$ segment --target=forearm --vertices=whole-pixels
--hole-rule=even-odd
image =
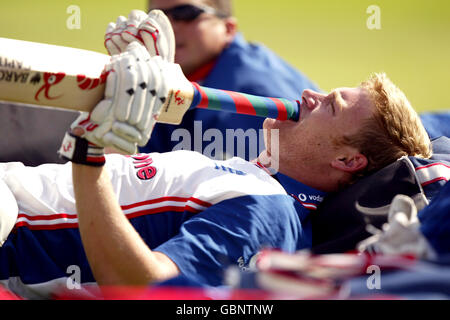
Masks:
[[[178,270],[174,264],[165,256],[160,253],[151,251],[122,212],[115,195],[107,171],[102,167],[95,167],[80,165],[73,163],[73,180],[79,223],[79,228],[84,248],[96,281],[101,285],[145,285],[151,282],[165,279],[177,274]]]
[[[79,228],[84,248],[95,278],[99,284],[121,284],[130,285],[143,284],[168,278],[178,274],[179,270],[172,260],[162,253],[151,251],[124,215],[117,200],[107,173],[102,166],[105,162],[103,147],[112,147],[126,154],[133,154],[139,145],[145,145],[149,138],[154,124],[169,93],[170,86],[163,72],[169,72],[169,64],[160,58],[152,58],[144,46],[135,41],[124,47],[124,51],[105,66],[106,82],[104,97],[89,114],[81,114],[71,126],[71,132],[66,134],[59,152],[65,159],[72,161],[74,190],[79,221]],[[161,19],[151,15],[145,20],[165,33],[171,31],[170,23],[167,18]],[[150,37],[152,49],[162,41]],[[173,44],[173,41],[167,41],[166,45]],[[147,84],[152,84],[151,88],[147,88]]]

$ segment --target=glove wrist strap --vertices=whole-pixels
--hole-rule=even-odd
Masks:
[[[94,166],[103,166],[105,163],[104,148],[91,143],[87,140],[81,137],[75,135],[69,132],[66,132],[61,146],[58,152],[59,156],[63,159],[70,161],[74,163],[87,165]]]

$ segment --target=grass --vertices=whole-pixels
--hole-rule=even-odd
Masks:
[[[265,44],[307,75],[326,91],[339,86],[355,86],[373,72],[385,71],[406,94],[417,111],[426,111],[450,109],[448,100],[450,61],[450,1],[424,0],[317,0],[313,1],[297,0],[234,0],[234,6],[240,29],[249,40]],[[105,53],[103,46],[103,35],[108,22],[115,20],[118,15],[127,15],[131,9],[145,9],[146,0],[112,1],[63,0],[55,1],[46,0],[36,1],[16,0],[1,2],[0,7],[0,37],[5,37],[77,47]],[[381,16],[381,30],[369,30],[365,24],[370,15],[365,10],[372,4],[379,5]],[[65,24],[70,15],[66,11],[70,5],[78,5],[81,10],[81,29],[69,30]]]

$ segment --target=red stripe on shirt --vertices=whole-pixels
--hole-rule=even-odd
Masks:
[[[69,219],[73,219],[77,218],[77,214],[69,214],[63,213],[48,215],[28,215],[24,213],[19,213],[18,215],[18,219],[21,218],[25,218],[28,220],[34,221],[39,220],[48,220],[65,219],[63,218]]]
[[[186,205],[185,207],[171,206],[161,207],[152,209],[144,210],[127,214],[126,213],[126,217],[129,219],[136,218],[141,216],[155,214],[161,213],[166,211],[181,212],[187,211],[193,213],[199,213],[202,211]]]
[[[193,197],[185,198],[187,197],[172,197],[168,196],[170,197],[164,197],[153,199],[148,200],[128,205],[121,206],[122,210],[125,210],[145,205],[153,204],[161,202],[169,201],[182,202],[188,202],[190,201],[202,206],[206,207],[210,207],[212,204]]]
[[[444,177],[438,177],[429,181],[424,182],[420,185],[423,186],[425,186],[433,183],[438,181],[445,180],[443,181],[448,181],[448,179]]]
[[[427,168],[438,165],[446,166],[444,167],[450,168],[450,166],[446,164],[442,163],[434,163],[430,164],[423,166],[415,168],[416,171]]]
[[[78,223],[62,223],[51,225],[31,225],[25,221],[22,221],[15,224],[14,228],[25,227],[26,227],[31,230],[54,230],[61,229],[74,228],[78,228]]]
[[[167,211],[182,212],[187,211],[193,213],[198,213],[202,211],[186,204],[183,206],[163,206],[155,208],[142,210],[126,214],[125,214],[128,219],[139,217],[145,215],[161,213]],[[192,197],[188,198],[176,197],[163,197],[161,198],[153,199],[125,206],[121,206],[122,210],[136,208],[141,206],[169,201],[181,202],[182,203],[192,202],[205,207],[210,207],[211,204],[201,200]],[[69,223],[65,222],[61,223],[42,225],[34,225],[30,224],[26,221],[20,221],[15,224],[15,228],[22,227],[27,227],[32,230],[51,230],[69,228],[77,228],[79,223]],[[77,219],[77,214],[69,214],[63,213],[47,215],[30,215],[23,213],[19,213],[17,218],[24,218],[30,221],[47,221],[61,219]]]

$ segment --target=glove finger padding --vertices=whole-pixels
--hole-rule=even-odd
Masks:
[[[141,131],[145,131],[154,113],[159,111],[158,102],[158,95],[162,82],[160,72],[162,71],[156,63],[155,58],[150,58],[152,59],[145,63],[145,67],[143,66],[147,71],[146,79],[147,87],[146,94],[147,92],[145,104],[146,106],[143,111],[143,115],[140,120],[136,125]]]
[[[132,103],[136,90],[138,79],[138,72],[136,63],[136,59],[132,55],[126,54],[128,55],[122,55],[120,59],[115,63],[115,70],[120,70],[117,76],[117,85],[112,105],[112,109],[114,110],[114,115],[117,120],[122,121],[127,121],[129,117]]]
[[[127,57],[123,56],[120,60],[134,66],[126,69],[135,74],[131,85],[123,84],[130,80],[123,77],[118,79],[118,96],[117,101],[122,101],[115,104],[113,103],[114,114],[117,121],[113,125],[113,132],[124,139],[129,141],[138,142],[139,145],[145,145],[148,141],[156,119],[159,114],[161,107],[164,103],[168,92],[161,75],[162,67],[158,64],[162,62],[161,57],[157,57],[151,58],[143,46],[136,43],[131,43],[127,49]],[[125,69],[125,65],[119,64],[121,72]],[[130,91],[130,85],[134,87]],[[128,98],[129,102],[124,100]],[[120,96],[123,96],[121,100]]]
[[[96,137],[95,132],[99,127],[99,123],[94,122],[91,118],[91,114],[86,112],[82,112],[77,118],[70,126],[71,131],[73,131],[77,128],[82,131],[80,136],[84,138],[90,142],[102,147],[105,146],[104,142],[100,139]],[[112,128],[112,121],[108,121],[106,125]]]
[[[140,10],[132,10],[129,15],[126,24],[126,26],[122,33],[122,39],[127,42],[130,43],[134,41],[138,41],[138,42],[142,43],[140,36],[138,34],[138,29],[141,23],[147,18],[147,14],[144,12]]]
[[[101,141],[104,135],[111,130],[113,122],[114,122],[114,118],[112,114],[112,100],[101,100],[97,105],[91,113],[90,116],[93,123],[98,124],[93,134],[96,140]],[[99,117],[99,114],[103,114],[106,116],[103,118]],[[94,115],[95,117],[97,119],[94,119]]]
[[[134,143],[142,139],[142,135],[140,131],[133,126],[129,125],[125,123],[117,121],[113,123],[112,130],[114,134],[123,138],[123,139]]]
[[[162,77],[163,72],[168,72],[164,66],[166,64],[159,55],[151,58],[151,60],[148,66],[151,70],[149,75],[151,75],[148,80],[149,86],[149,92],[148,96],[151,107],[146,109],[146,114],[138,125],[142,132],[142,139],[138,143],[139,146],[144,146],[150,138],[152,131],[160,113],[162,107],[166,102],[169,91],[169,87],[166,73]]]
[[[113,68],[112,70],[114,64],[120,59],[120,56],[115,56],[111,58],[111,63],[107,65],[105,69],[108,74],[107,77],[104,95],[104,99],[100,101],[92,111],[90,115],[90,120],[95,123],[99,124],[95,132],[96,139],[101,140],[103,136],[107,132],[111,130],[112,123],[115,120],[113,112],[112,105],[113,100],[116,93],[117,83],[117,74]]]
[[[139,10],[132,10],[128,16],[128,19],[120,15],[115,23],[109,23],[106,30],[105,37],[105,46],[110,55],[115,55],[126,51],[127,45],[133,42],[138,42],[144,45],[151,56],[161,56],[165,61],[174,62],[175,50],[175,36],[170,22],[166,15],[160,10],[151,10],[148,15],[144,12]]]
[[[91,114],[87,113],[81,113],[79,117],[72,123],[71,128],[72,132],[76,129],[82,130],[80,137],[84,138],[90,142],[100,147],[112,147],[118,150],[119,152],[127,154],[134,154],[137,150],[137,145],[136,141],[140,138],[140,134],[136,134],[131,130],[129,130],[128,136],[132,137],[128,139],[128,140],[114,133],[114,128],[119,122],[111,120],[104,122],[97,123],[92,120]]]
[[[104,45],[108,52],[111,56],[119,54],[121,52],[119,47],[112,41],[112,33],[113,35],[115,28],[116,30],[116,24],[112,22],[108,24],[105,35]]]
[[[143,44],[143,43],[138,33],[138,28],[141,23],[147,18],[147,14],[140,10],[132,10],[128,16],[128,19],[123,16],[119,16],[116,23],[109,23],[106,30],[105,37],[105,46],[108,51],[109,55],[115,55],[125,51],[128,44],[132,42],[137,41]]]
[[[152,77],[149,69],[149,65],[150,57],[148,53],[142,45],[132,45],[127,49],[129,53],[135,57],[137,80],[136,86],[128,120],[131,125],[135,125],[141,122],[142,117],[145,116],[144,111],[151,106],[148,106],[148,76]]]
[[[137,147],[136,142],[131,142],[116,134],[112,132],[108,132],[108,133],[104,135],[103,140],[107,146],[110,146],[116,149],[120,152],[126,154],[135,154],[137,151]]]
[[[152,57],[159,55],[165,60],[170,62],[174,62],[175,50],[175,36],[170,22],[166,15],[160,10],[155,10],[149,11],[148,17],[140,24],[138,33],[148,51]]]
[[[112,69],[113,66],[119,58],[119,56],[114,56],[111,60],[110,64],[106,67],[105,71],[107,72],[106,84],[105,86],[104,97],[94,109],[92,112],[91,118],[93,121],[98,123],[104,121],[108,117],[111,112],[111,108],[112,100],[115,96],[117,84],[117,74],[114,69]]]
[[[123,16],[119,16],[116,22],[116,28],[110,33],[111,37],[111,40],[114,44],[119,50],[121,52],[125,51],[128,44],[129,43],[122,38],[122,33],[125,29],[127,26],[127,19]]]

